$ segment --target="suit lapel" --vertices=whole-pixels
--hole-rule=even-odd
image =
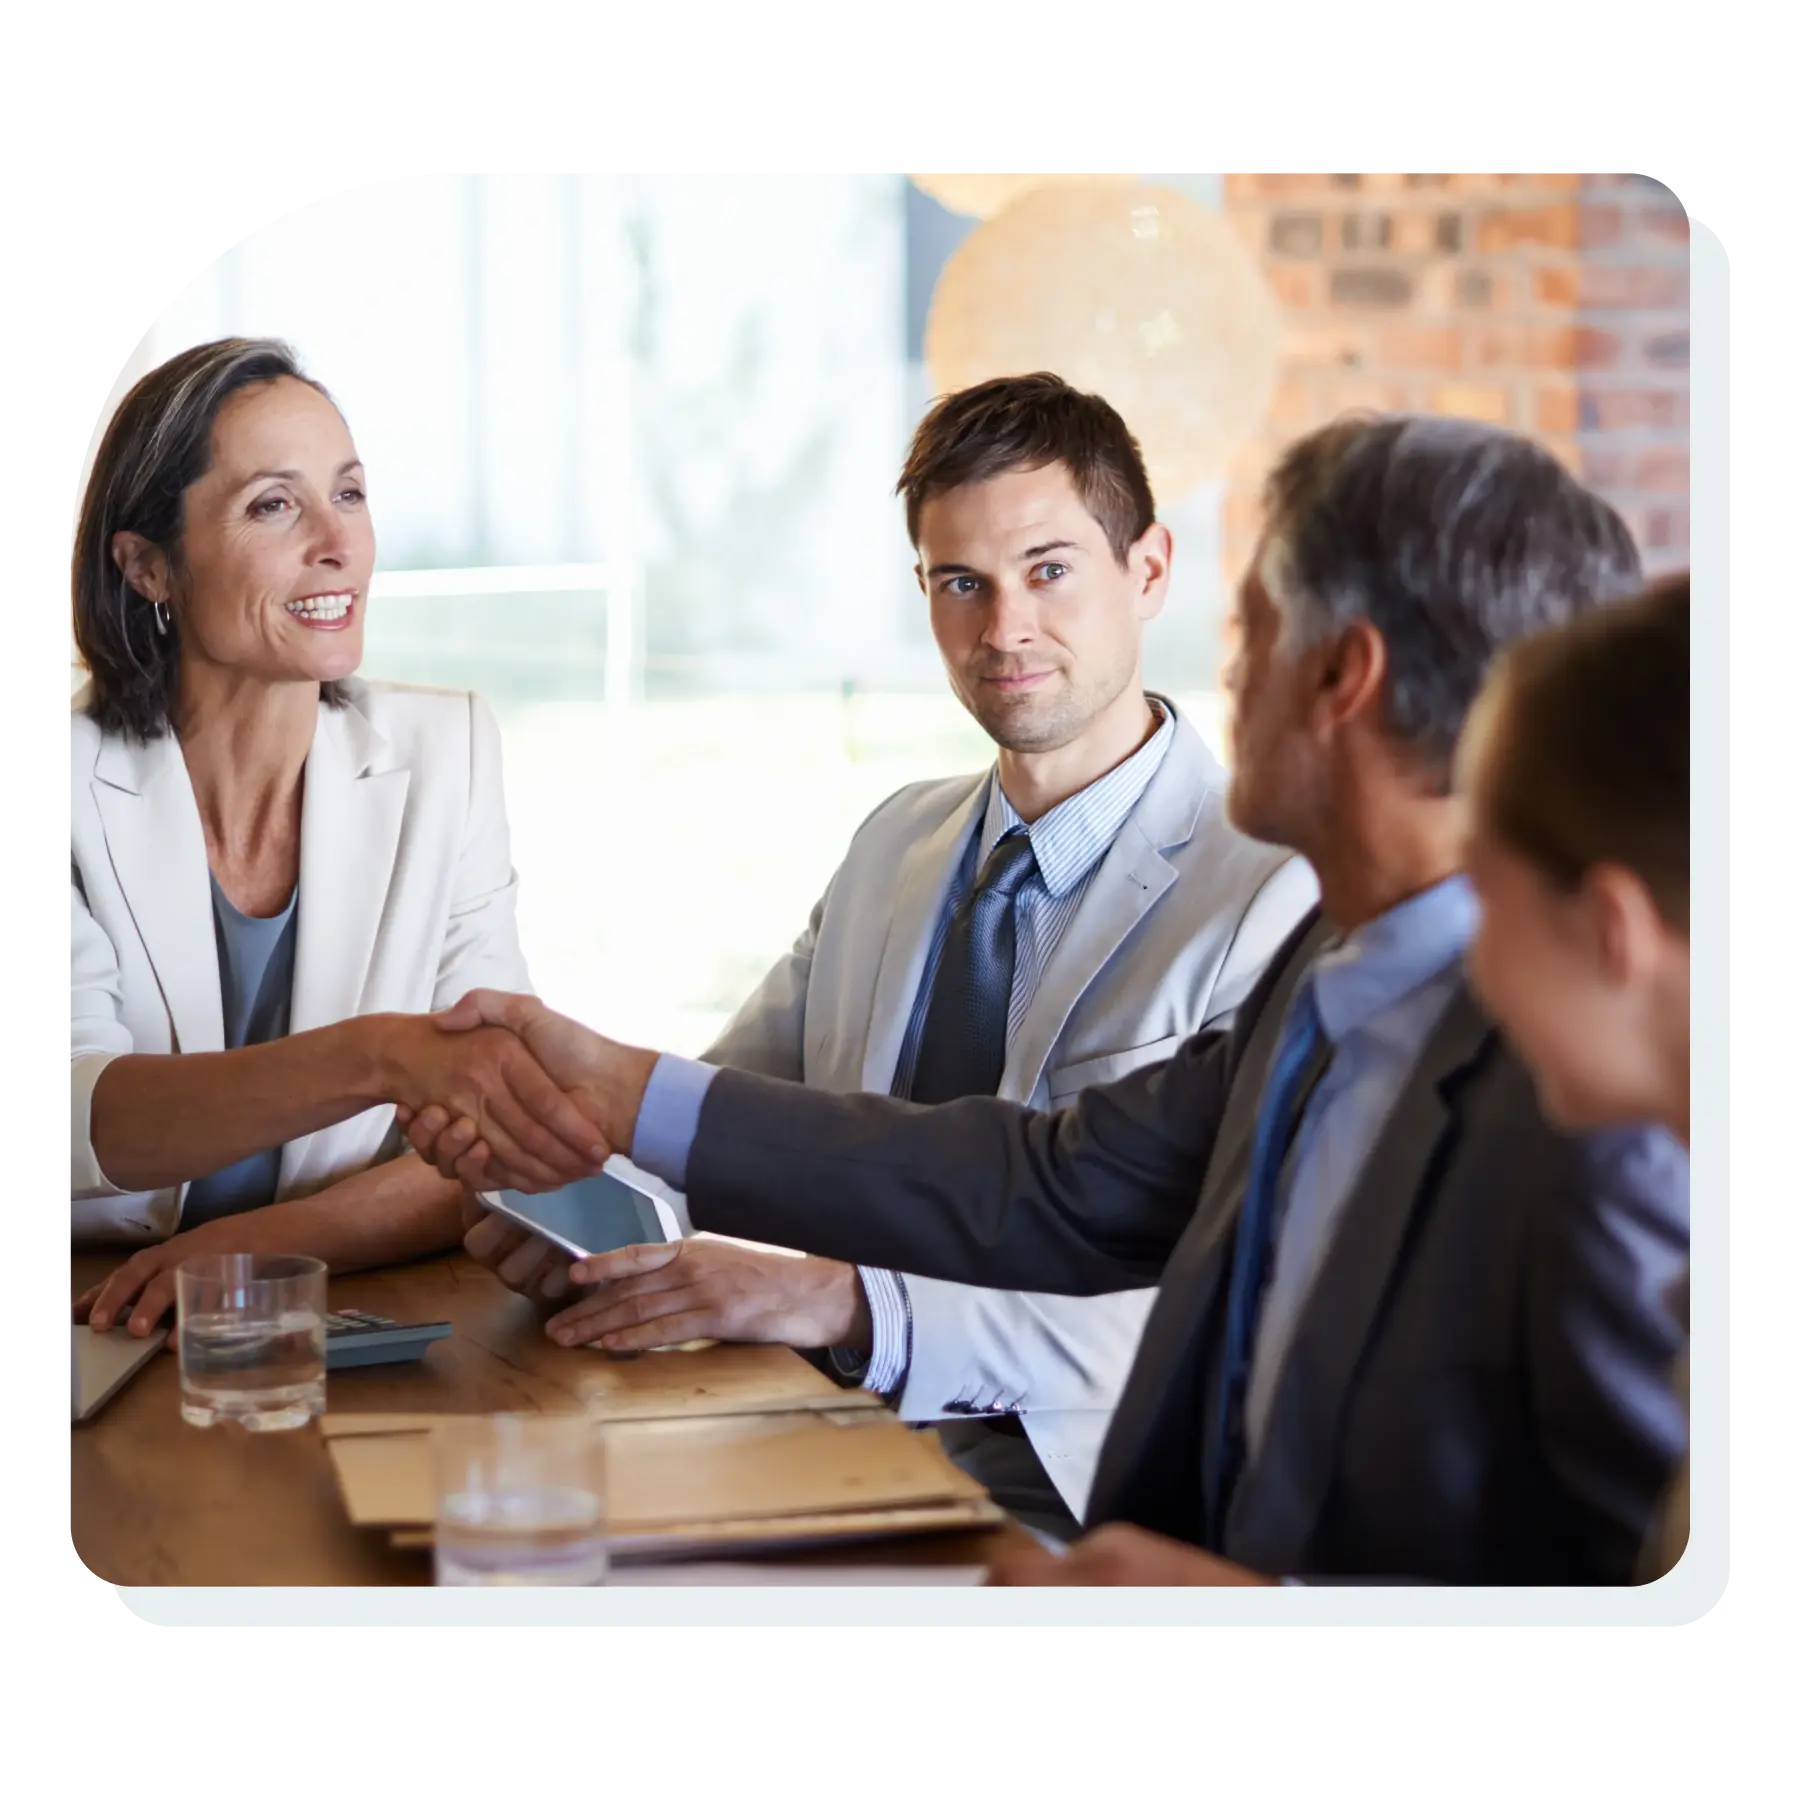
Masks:
[[[1037,991],[1009,1050],[999,1095],[1028,1104],[1075,1006],[1140,920],[1177,880],[1177,871],[1164,852],[1189,842],[1212,792],[1223,782],[1223,772],[1193,728],[1178,713],[1171,742],[1158,769],[1100,861],[1077,908],[1043,970]]]
[[[1101,1454],[1087,1518],[1090,1525],[1120,1517],[1193,1540],[1201,1509],[1201,1431],[1205,1382],[1212,1381],[1215,1304],[1243,1197],[1259,1101],[1289,1000],[1297,982],[1333,933],[1318,917],[1295,945],[1250,1027],[1197,1196],[1195,1214],[1160,1277],[1158,1295]]]
[[[860,1080],[863,1091],[886,1093],[891,1090],[932,936],[967,835],[987,803],[990,776],[977,777],[969,794],[932,833],[909,846],[897,863],[893,909],[873,989]]]
[[[1239,1486],[1226,1534],[1234,1552],[1278,1571],[1298,1566],[1331,1484],[1344,1414],[1369,1340],[1402,1263],[1410,1227],[1429,1194],[1456,1132],[1455,1082],[1494,1040],[1494,1029],[1460,983],[1370,1153],[1344,1209],[1278,1378],[1261,1452]]]
[[[189,1054],[223,1048],[222,1003],[208,861],[198,810],[177,739],[170,733],[142,745],[108,736],[96,760],[93,788],[113,868],[158,982],[171,1020],[172,1049]]]
[[[386,742],[359,711],[322,707],[306,766],[302,807],[296,955],[289,1028],[294,1034],[356,1016],[365,990],[393,873],[410,779],[405,768],[384,768]],[[302,1173],[307,1147],[318,1141],[316,1134],[287,1145],[282,1158],[281,1189],[286,1193]]]

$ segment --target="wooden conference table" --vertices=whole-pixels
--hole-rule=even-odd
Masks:
[[[77,1552],[91,1572],[116,1585],[429,1585],[432,1573],[429,1553],[394,1549],[381,1532],[358,1531],[346,1516],[324,1443],[316,1427],[257,1436],[227,1425],[200,1431],[179,1417],[176,1357],[163,1353],[72,1437],[72,1537]],[[422,1362],[343,1371],[328,1377],[328,1408],[335,1412],[477,1413],[578,1410],[603,1358],[609,1382],[668,1381],[666,1366],[674,1357],[699,1380],[754,1381],[763,1372],[791,1375],[796,1353],[779,1347],[729,1346],[628,1359],[554,1345],[544,1334],[536,1307],[458,1251],[412,1265],[332,1279],[329,1303],[410,1322],[449,1320],[454,1334],[431,1346]],[[985,1563],[998,1545],[1027,1535],[1010,1526],[787,1554],[780,1559],[810,1565]],[[79,1295],[123,1259],[112,1254],[76,1254],[72,1293]]]

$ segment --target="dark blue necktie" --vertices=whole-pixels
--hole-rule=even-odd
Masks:
[[[1235,1233],[1225,1329],[1207,1469],[1206,1498],[1210,1546],[1220,1549],[1227,1510],[1245,1458],[1244,1404],[1260,1309],[1272,1266],[1280,1173],[1307,1094],[1320,1074],[1326,1043],[1309,974],[1294,995],[1265,1085],[1257,1119],[1250,1172]]]
[[[1016,827],[996,843],[971,890],[954,910],[935,975],[907,1098],[929,1105],[970,1095],[993,1095],[999,1087],[1004,1068],[1015,961],[1015,900],[1037,865],[1031,842],[1023,827]]]

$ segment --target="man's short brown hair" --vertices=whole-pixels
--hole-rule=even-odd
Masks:
[[[921,510],[926,501],[957,488],[1007,473],[1063,463],[1083,504],[1101,526],[1119,563],[1155,520],[1155,506],[1139,445],[1116,410],[1099,396],[1080,392],[1052,372],[997,378],[938,399],[917,428],[896,491],[905,498],[909,539],[917,548]]]
[[[1689,922],[1690,836],[1689,773],[1690,585],[1686,573],[1657,583],[1640,599],[1608,606],[1510,649],[1497,669],[1497,738],[1485,760],[1481,799],[1501,836],[1559,886],[1573,889],[1596,863],[1621,864],[1642,880],[1667,925],[1686,934]]]

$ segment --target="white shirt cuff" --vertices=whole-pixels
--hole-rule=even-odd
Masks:
[[[868,1362],[860,1377],[862,1386],[887,1398],[896,1392],[906,1379],[911,1360],[912,1315],[910,1302],[903,1278],[890,1271],[859,1267],[858,1272],[871,1313],[872,1347]],[[841,1351],[833,1351],[833,1361],[846,1375],[855,1373],[854,1367],[846,1368]]]

